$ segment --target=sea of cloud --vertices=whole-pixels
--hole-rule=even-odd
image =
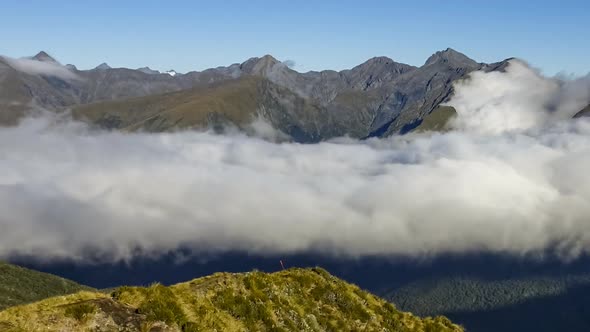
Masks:
[[[448,133],[413,134],[361,141],[343,138],[315,144],[276,143],[259,137],[237,133],[225,135],[192,131],[154,134],[95,131],[79,123],[48,115],[25,119],[17,126],[0,129],[0,256],[29,255],[45,260],[60,259],[114,261],[131,259],[137,255],[158,255],[183,247],[198,252],[242,251],[260,254],[319,252],[331,255],[397,255],[418,256],[481,251],[519,255],[553,250],[564,257],[574,257],[590,249],[590,121],[570,117],[590,102],[588,78],[562,80],[544,77],[521,61],[514,61],[505,72],[474,73],[469,80],[458,83],[451,103],[459,114]],[[257,118],[252,130],[275,137],[272,128]]]

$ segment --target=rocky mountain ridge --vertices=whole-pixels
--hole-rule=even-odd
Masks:
[[[479,63],[450,48],[435,53],[420,67],[403,64],[386,57],[375,57],[349,70],[299,73],[270,55],[249,59],[242,63],[183,74],[171,75],[164,73],[156,74],[146,67],[135,70],[123,68],[112,68],[104,63],[93,70],[78,70],[73,67],[61,67],[71,73],[72,77],[44,72],[37,75],[20,71],[5,59],[0,58],[0,98],[0,120],[4,123],[15,123],[31,105],[47,109],[56,110],[103,102],[108,103],[90,108],[103,107],[104,112],[114,112],[106,108],[112,100],[126,100],[136,102],[134,98],[144,97],[154,101],[153,96],[184,90],[204,91],[213,85],[219,86],[249,76],[265,80],[285,90],[286,101],[281,94],[267,103],[256,102],[256,109],[250,109],[248,113],[274,113],[268,120],[280,129],[297,132],[295,140],[313,142],[344,135],[360,138],[404,133],[413,130],[423,118],[452,96],[452,83],[476,70],[504,70],[509,60],[491,64]],[[220,109],[212,113],[208,118],[226,117],[234,110]],[[277,124],[277,120],[286,114],[297,114],[297,118],[288,123]],[[191,123],[182,127],[210,127],[216,123]],[[40,52],[36,57],[45,61],[52,59],[46,52]],[[298,111],[303,103],[310,106],[311,113]],[[120,109],[119,117],[124,117],[130,110]],[[54,59],[50,66],[62,66]],[[160,130],[172,130],[176,127],[161,127]],[[166,111],[168,106],[160,104],[161,110]],[[210,111],[201,109],[194,112]]]

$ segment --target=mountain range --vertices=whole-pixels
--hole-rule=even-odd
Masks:
[[[476,70],[495,71],[504,69],[510,59],[491,64],[479,63],[450,48],[435,53],[420,67],[399,63],[387,57],[375,57],[349,70],[299,73],[270,55],[248,59],[242,63],[183,74],[157,72],[146,67],[138,69],[116,68],[103,64],[91,70],[79,70],[73,65],[63,66],[44,51],[26,60],[0,57],[0,123],[13,124],[32,107],[56,111],[70,109],[76,118],[110,129],[161,131],[190,128],[213,128],[222,129],[227,125],[242,127],[261,116],[274,127],[299,142],[315,142],[338,136],[348,135],[356,138],[379,137],[408,132],[419,126],[425,117],[438,110],[438,106],[449,99],[453,91],[453,82]]]

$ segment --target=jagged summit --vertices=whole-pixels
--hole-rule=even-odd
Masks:
[[[241,70],[249,74],[256,75],[261,75],[263,76],[271,71],[275,65],[280,64],[282,65],[282,63],[271,55],[268,54],[261,57],[250,58],[240,65]]]
[[[241,66],[255,65],[259,63],[271,64],[275,64],[281,62],[269,54],[267,54],[261,57],[254,57],[250,58],[242,63]]]
[[[57,63],[57,61],[47,53],[45,51],[41,51],[31,58],[34,60],[36,60],[42,62],[50,62]]]
[[[378,57],[373,57],[351,69],[352,72],[365,68],[370,68],[368,67],[375,68],[383,69],[390,68],[388,69],[397,68],[403,68],[407,69],[412,68],[416,68],[407,64],[399,63],[388,57],[384,56],[376,56]]]
[[[451,48],[445,49],[447,50],[439,51],[430,56],[425,63],[425,66],[437,63],[448,63],[455,66],[464,67],[472,66],[477,65],[477,62],[463,54]]]
[[[276,58],[269,54],[267,54],[259,58],[259,60],[264,62],[267,63],[271,63],[275,64],[281,62],[276,59]]]
[[[355,67],[348,71],[344,71],[348,78],[350,86],[354,89],[366,90],[370,88],[376,88],[381,86],[385,82],[389,82],[402,74],[415,69],[416,67],[401,63],[396,62],[388,57],[381,56],[377,57],[374,57]]]
[[[107,63],[103,63],[94,68],[96,70],[105,70],[113,68],[111,67],[107,64]]]

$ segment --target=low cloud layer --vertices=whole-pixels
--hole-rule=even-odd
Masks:
[[[181,247],[202,251],[241,250],[254,253],[289,253],[313,250],[331,254],[358,256],[367,254],[426,255],[480,251],[520,254],[541,252],[551,247],[566,258],[590,250],[590,121],[565,119],[565,115],[550,121],[544,115],[519,113],[548,112],[544,102],[538,101],[548,93],[526,93],[528,84],[553,92],[555,80],[546,78],[525,67],[502,74],[476,74],[470,84],[457,86],[457,97],[452,102],[460,111],[459,130],[444,134],[411,135],[363,141],[344,139],[310,145],[271,142],[238,134],[222,135],[199,132],[160,134],[131,134],[91,131],[81,124],[48,117],[28,119],[17,127],[0,129],[0,257],[31,254],[41,259],[69,258],[114,261],[141,255],[156,255]],[[506,116],[511,109],[516,123],[495,118],[494,109]],[[550,107],[560,115],[569,99]],[[523,79],[505,79],[515,73]]]
[[[569,79],[544,77],[521,60],[512,60],[504,72],[495,71],[487,73],[480,71],[471,74],[468,79],[455,83],[456,92],[449,104],[457,109],[459,116],[453,124],[454,128],[476,133],[497,134],[512,131],[520,131],[530,128],[548,125],[563,120],[569,119],[589,103],[590,99],[590,74],[584,77]]]
[[[18,58],[18,59],[2,56],[1,58],[10,66],[18,71],[33,75],[39,75],[52,76],[67,80],[78,80],[81,78],[66,67],[56,62],[47,62],[26,58]]]

